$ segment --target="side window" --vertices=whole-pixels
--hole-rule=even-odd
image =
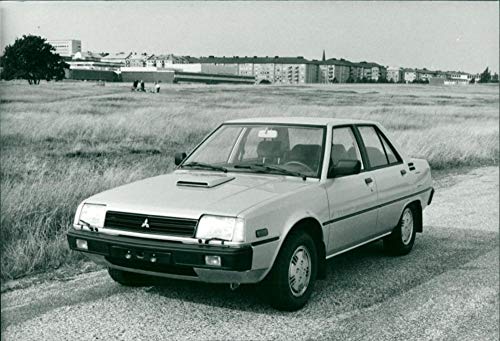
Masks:
[[[339,160],[358,160],[362,163],[359,149],[357,145],[356,140],[351,128],[347,127],[333,129],[332,143],[331,156],[331,160],[334,167],[337,164]]]
[[[390,164],[397,163],[400,161],[397,155],[398,155],[394,150],[389,144],[385,137],[383,135],[379,134],[380,138],[381,139],[387,156],[389,163]]]
[[[377,167],[387,165],[388,161],[384,151],[384,149],[378,136],[378,135],[373,126],[360,126],[359,129],[362,139],[364,143],[369,162],[371,167]]]

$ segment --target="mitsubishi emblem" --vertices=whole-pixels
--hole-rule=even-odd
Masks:
[[[148,219],[146,218],[144,222],[142,223],[141,227],[144,228],[149,229],[150,227],[148,223]]]

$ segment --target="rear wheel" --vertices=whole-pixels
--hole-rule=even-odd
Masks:
[[[404,209],[400,219],[398,225],[388,237],[384,238],[384,247],[389,254],[398,255],[403,255],[408,254],[411,250],[414,244],[416,233],[416,208],[413,206],[409,206]]]
[[[151,283],[151,277],[149,276],[111,268],[108,268],[108,272],[111,278],[116,282],[122,285],[136,287],[141,286],[145,286]]]
[[[303,232],[296,231],[290,234],[285,241],[280,251],[271,271],[266,280],[268,297],[272,306],[280,310],[291,311],[297,310],[303,307],[307,302],[312,292],[317,272],[317,252],[315,244],[311,236]]]

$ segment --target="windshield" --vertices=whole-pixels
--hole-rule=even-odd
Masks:
[[[181,167],[189,167],[216,170],[245,171],[250,172],[279,174],[308,177],[319,177],[321,169],[321,164],[324,148],[324,137],[325,129],[321,127],[310,126],[266,125],[257,124],[253,125],[240,125],[228,124],[220,127],[189,156],[183,163]]]

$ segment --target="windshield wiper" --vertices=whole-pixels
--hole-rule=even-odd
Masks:
[[[268,171],[273,171],[278,172],[281,174],[286,175],[297,176],[302,177],[303,180],[306,180],[307,176],[299,172],[297,172],[285,169],[278,166],[264,165],[266,164],[256,163],[252,163],[254,164],[244,165],[235,165],[234,168],[238,169],[249,169],[261,172]]]
[[[182,168],[187,167],[192,167],[208,169],[212,170],[221,171],[225,173],[227,173],[227,168],[221,166],[217,166],[209,164],[197,162],[189,162],[191,163],[184,164],[180,167]]]

